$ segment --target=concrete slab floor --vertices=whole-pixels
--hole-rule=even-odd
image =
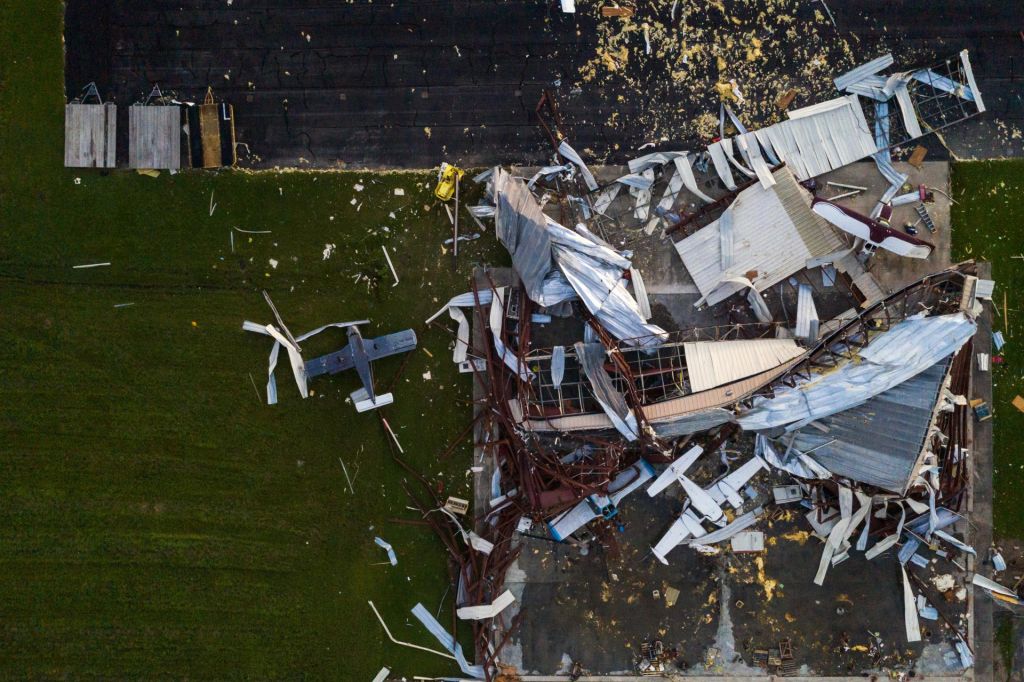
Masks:
[[[920,185],[941,190],[933,192],[935,202],[924,204],[937,229],[931,234],[921,223],[917,223],[918,237],[933,244],[935,248],[928,259],[910,259],[879,249],[866,266],[884,290],[891,291],[926,275],[947,268],[951,263],[950,194],[950,180],[949,161],[925,161],[920,169],[903,162],[893,163],[897,170],[909,176],[908,183],[914,191]],[[861,194],[836,202],[865,215],[869,214],[888,185],[872,161],[854,163],[819,177],[818,196],[826,198],[848,191],[842,188],[828,186],[826,182],[835,182],[869,188]],[[905,224],[918,222],[915,203],[894,208],[891,223],[894,229],[903,231]]]
[[[709,558],[682,547],[669,554],[670,566],[662,566],[648,552],[682,507],[682,493],[676,490],[652,500],[640,492],[621,505],[622,534],[608,523],[600,535],[613,537],[617,550],[594,543],[586,556],[576,547],[537,538],[525,538],[523,554],[506,581],[528,616],[501,658],[522,671],[541,676],[564,673],[571,660],[580,660],[591,674],[629,676],[640,643],[656,638],[679,651],[679,674],[759,678],[764,672],[753,665],[753,649],[774,647],[782,637],[791,639],[800,674],[837,678],[885,668],[914,669],[932,679],[962,675],[950,657],[949,631],[938,622],[922,621],[924,643],[906,644],[900,572],[891,552],[869,563],[858,553],[830,569],[822,587],[812,584],[823,544],[808,533],[809,526],[795,508],[773,521],[760,521],[757,528],[766,532],[767,550],[756,555],[723,554]],[[670,242],[657,229],[648,235],[630,215],[634,201],[625,191],[615,205],[617,221],[606,221],[604,235],[616,248],[630,248],[650,291],[654,322],[670,329],[745,322],[750,313],[742,303],[697,310],[692,306],[699,296]],[[931,160],[920,169],[897,163],[912,183],[939,189],[928,208],[937,229],[933,236],[923,229],[919,235],[934,242],[936,251],[926,260],[905,259],[881,251],[869,261],[870,271],[890,291],[950,265],[949,184],[949,163]],[[819,194],[827,196],[842,192],[824,185],[828,180],[868,187],[867,191],[841,203],[867,214],[888,186],[872,162],[854,164],[821,178]],[[795,288],[785,282],[768,293],[773,309],[794,309]],[[843,310],[849,304],[845,292],[815,290],[820,309]],[[928,569],[917,569],[921,578],[950,571],[964,585],[964,575],[958,568],[938,559]],[[953,622],[961,621],[968,609],[968,603],[939,603],[931,602]],[[652,594],[656,588],[662,596],[667,585],[682,590],[678,602],[670,608]],[[894,210],[893,226],[917,219],[911,204]],[[623,174],[621,167],[592,168],[602,182]],[[710,180],[706,190],[715,197],[721,190]],[[872,632],[884,646],[871,652]],[[655,185],[655,202],[662,186]],[[758,484],[766,492],[766,479]],[[708,665],[710,651],[717,653]]]
[[[766,534],[766,552],[735,555],[724,542],[722,554],[708,557],[683,546],[670,552],[665,567],[648,552],[682,507],[682,492],[672,490],[654,499],[640,493],[627,498],[620,511],[624,532],[609,529],[619,550],[615,553],[594,542],[585,556],[576,546],[533,538],[524,539],[522,556],[507,581],[528,616],[501,659],[527,673],[548,675],[566,671],[569,661],[579,660],[591,674],[629,674],[641,643],[655,638],[679,652],[675,674],[757,676],[764,672],[753,664],[754,649],[774,648],[782,638],[789,638],[800,675],[840,676],[891,667],[931,674],[957,674],[942,657],[951,650],[946,630],[936,622],[922,621],[924,643],[906,644],[900,574],[892,552],[869,562],[859,554],[830,569],[822,587],[812,584],[824,543],[809,533],[802,508],[790,505],[773,521],[760,521],[756,527]],[[934,604],[954,622],[966,608],[966,602]],[[677,604],[667,608],[663,594],[668,586],[681,590]],[[876,655],[870,649],[871,632],[884,644]],[[767,475],[756,482],[766,496],[771,487]],[[954,566],[936,564],[935,573],[957,572]],[[840,646],[846,636],[849,648]]]

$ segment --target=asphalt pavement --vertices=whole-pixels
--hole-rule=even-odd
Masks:
[[[958,155],[987,157],[1022,154],[1024,121],[1024,3],[999,1],[921,2],[869,0],[824,4],[815,0],[754,0],[735,6],[691,0],[640,3],[632,20],[600,17],[598,1],[578,0],[576,15],[562,14],[557,3],[528,0],[407,0],[393,3],[339,0],[154,0],[144,3],[110,0],[68,0],[66,14],[66,90],[70,97],[94,80],[104,95],[125,106],[145,96],[155,83],[182,99],[198,99],[211,84],[218,96],[233,103],[243,166],[434,167],[443,158],[470,165],[543,162],[551,152],[534,110],[544,88],[556,93],[572,143],[595,160],[614,163],[630,158],[643,143],[694,149],[714,133],[719,97],[715,84],[734,79],[748,100],[735,108],[750,125],[765,125],[780,114],[771,107],[777,94],[790,86],[798,89],[797,107],[835,94],[830,77],[890,49],[900,65],[916,66],[969,48],[990,113],[986,118],[949,130],[945,140]]]

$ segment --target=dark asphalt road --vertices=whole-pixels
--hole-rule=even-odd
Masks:
[[[708,135],[708,112],[717,112],[716,81],[736,77],[749,99],[741,114],[753,126],[769,123],[773,95],[792,85],[802,90],[797,106],[829,96],[834,75],[889,48],[901,64],[914,67],[968,47],[990,112],[986,118],[949,130],[945,139],[957,153],[990,156],[1024,154],[1024,140],[1012,137],[1024,121],[1024,3],[1005,1],[914,2],[873,0],[831,3],[838,30],[813,0],[757,0],[725,6],[691,0],[640,3],[632,24],[598,17],[598,0],[578,0],[579,14],[562,15],[557,4],[533,0],[406,0],[392,3],[336,0],[149,0],[67,0],[67,92],[72,95],[91,80],[122,106],[139,99],[156,83],[183,98],[198,99],[209,84],[235,107],[243,166],[275,165],[432,167],[445,158],[470,165],[503,162],[536,163],[550,153],[533,111],[543,87],[557,89],[574,145],[592,158],[621,162],[643,142],[693,149]],[[653,54],[645,55],[644,24],[648,23]],[[752,56],[754,41],[764,41]]]

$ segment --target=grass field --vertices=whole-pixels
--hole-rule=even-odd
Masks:
[[[422,329],[422,321],[451,295],[465,290],[473,263],[498,257],[492,238],[468,244],[456,274],[438,246],[450,229],[432,200],[429,174],[186,173],[156,177],[62,169],[63,121],[61,2],[0,4],[0,275],[3,352],[0,367],[0,677],[201,678],[265,678],[369,679],[386,663],[405,675],[455,673],[454,663],[389,644],[366,602],[374,599],[398,638],[437,647],[408,612],[418,600],[434,612],[446,589],[444,551],[426,529],[389,523],[391,517],[413,518],[375,414],[358,415],[345,399],[359,384],[352,375],[314,380],[315,397],[301,401],[286,366],[278,368],[280,405],[263,405],[269,339],[240,331],[242,320],[273,321],[259,292],[266,287],[295,334],[327,322],[369,318],[368,336],[413,326],[425,350],[415,351],[395,389],[396,404],[387,411],[412,464],[452,492],[469,498],[468,447],[444,464],[436,457],[467,421],[470,381],[454,372],[447,333]],[[335,349],[345,338],[336,330],[303,344],[307,356]],[[379,534],[396,546],[400,564],[393,569],[372,539]],[[395,358],[378,363],[378,384],[388,383],[402,362]],[[402,282],[394,288],[380,246],[389,246]],[[348,492],[339,456],[355,477],[355,496]],[[74,271],[72,265],[106,261],[112,266]],[[325,243],[338,246],[330,260],[322,259]],[[272,233],[245,235],[234,228]]]
[[[434,645],[408,612],[418,600],[434,611],[444,595],[445,556],[428,532],[388,521],[411,515],[375,415],[357,415],[344,398],[358,385],[354,377],[317,380],[313,398],[301,401],[284,366],[278,373],[281,404],[268,408],[262,398],[269,341],[240,331],[241,320],[271,321],[259,292],[266,287],[295,333],[332,321],[371,318],[370,335],[414,326],[426,351],[416,350],[395,389],[397,403],[387,411],[412,464],[456,493],[469,497],[466,450],[443,464],[436,457],[466,421],[469,381],[456,375],[448,354],[450,336],[420,325],[449,296],[464,290],[472,263],[502,259],[500,249],[488,237],[466,246],[458,274],[438,248],[448,225],[431,200],[429,175],[334,173],[186,173],[149,178],[122,172],[105,175],[62,169],[63,86],[60,1],[0,3],[0,343],[0,677],[369,679],[385,663],[403,675],[455,673],[449,662],[388,644],[365,601],[375,599],[399,639]],[[1009,498],[1024,482],[1018,451],[1024,416],[1008,404],[1021,387],[1022,262],[1008,258],[1022,249],[1024,165],[1007,163],[957,165],[956,255],[993,260],[999,286],[1010,292],[1011,319],[1005,365],[996,369],[997,531],[1022,537],[1024,525]],[[333,349],[343,338],[337,331],[303,345],[309,355]],[[372,538],[379,534],[395,545],[400,565],[392,569]],[[391,248],[402,282],[393,288],[380,246]],[[392,358],[377,369],[386,384],[402,362]],[[355,496],[348,492],[338,458],[355,474]],[[74,271],[72,265],[105,261],[110,267]],[[337,244],[330,260],[321,257],[325,244]],[[247,235],[233,228],[272,232]]]
[[[1024,259],[1013,258],[1024,254],[1024,161],[998,161],[994,162],[959,163],[954,166],[953,184],[956,203],[952,209],[954,257],[960,259],[974,258],[991,262],[996,283],[995,303],[998,309],[993,321],[993,328],[1002,331],[1007,342],[1002,352],[1005,363],[993,366],[994,398],[994,530],[999,537],[1024,538],[1024,515],[1020,510],[1021,492],[1024,488],[1024,458],[1020,449],[1024,439],[1024,414],[1010,404],[1014,397],[1024,393],[1024,308],[1021,304],[1021,294],[1024,290]],[[1008,324],[1003,310],[1004,292],[1009,310]]]

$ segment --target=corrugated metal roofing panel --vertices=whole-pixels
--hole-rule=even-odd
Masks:
[[[802,349],[791,339],[757,339],[752,340],[703,341],[683,344],[687,368],[692,392],[699,392],[757,374],[781,365],[803,353]]]
[[[902,494],[913,472],[913,468],[923,447],[940,391],[950,365],[948,360],[936,364],[910,379],[852,409],[819,420],[828,430],[827,434],[814,427],[806,427],[795,432],[794,448],[804,452],[810,451],[808,455],[837,475]]]
[[[806,284],[801,284],[798,289],[798,300],[795,335],[800,338],[816,341],[818,336],[818,325],[819,319],[813,299],[812,287]]]
[[[851,70],[835,78],[834,82],[838,91],[844,91],[851,85],[863,80],[868,77],[878,73],[889,67],[894,63],[894,58],[890,52],[873,60],[858,66]]]
[[[751,142],[757,139],[766,139],[779,158],[793,166],[794,172],[802,179],[816,176],[866,157],[877,151],[873,136],[866,123],[857,95],[848,95],[790,112],[789,119],[747,135],[744,139]],[[757,165],[753,158],[758,153],[751,147],[752,164]]]

